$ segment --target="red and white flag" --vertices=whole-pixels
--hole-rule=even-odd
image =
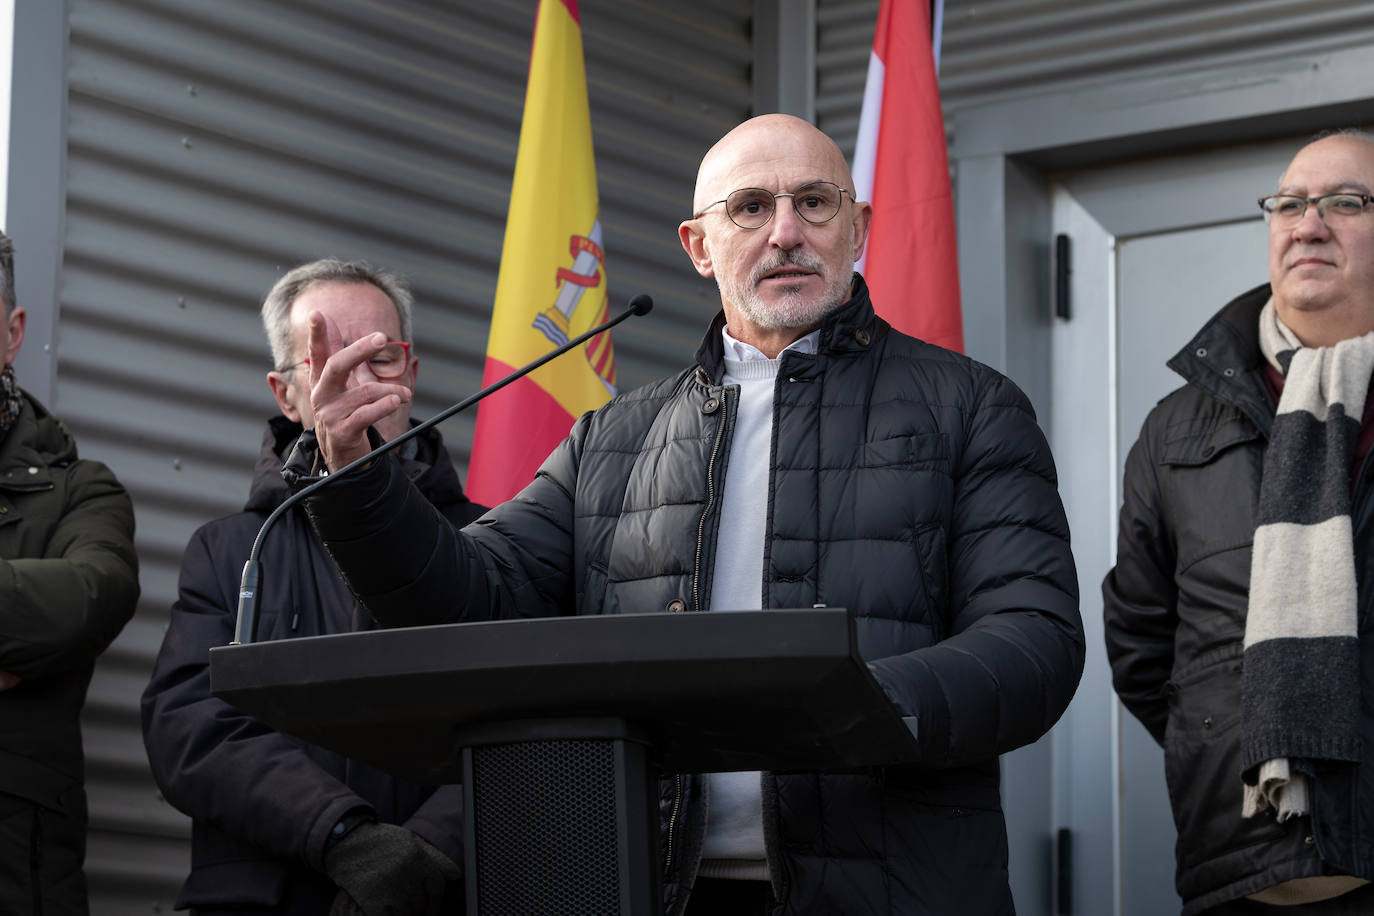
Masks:
[[[958,277],[957,244],[943,118],[940,104],[931,23],[931,5],[925,0],[882,0],[871,54],[853,165],[856,199],[872,203],[873,217],[865,254],[856,266],[866,279],[877,312],[900,331],[962,353],[963,335]]]

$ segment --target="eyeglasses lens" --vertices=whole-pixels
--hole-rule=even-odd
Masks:
[[[1315,205],[1318,217],[1324,221],[1332,217],[1348,217],[1360,215],[1365,209],[1365,199],[1359,195],[1347,194],[1330,194],[1311,199],[1288,195],[1275,195],[1264,199],[1265,218],[1272,224],[1282,227],[1291,227],[1302,221],[1306,214],[1309,203]]]
[[[827,183],[817,183],[797,191],[793,196],[793,205],[799,215],[811,222],[822,223],[831,219],[837,214],[841,201],[841,193],[837,186]]]
[[[751,229],[761,227],[770,220],[774,212],[775,200],[772,193],[760,189],[744,188],[731,193],[726,202],[727,212],[731,220],[741,227]]]
[[[398,343],[389,343],[368,362],[372,372],[378,379],[388,379],[398,377],[404,373],[408,365],[408,354],[405,348]]]
[[[819,224],[829,221],[838,213],[842,197],[841,189],[828,182],[818,182],[799,189],[793,193],[777,195],[763,189],[747,188],[736,190],[726,200],[727,213],[730,219],[743,229],[755,229],[767,224],[772,218],[778,197],[790,198],[795,211],[806,221]]]

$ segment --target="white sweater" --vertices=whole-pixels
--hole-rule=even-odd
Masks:
[[[768,360],[759,350],[734,340],[725,332],[725,385],[739,385],[740,394],[722,498],[722,512],[715,554],[716,558],[709,605],[709,611],[759,610],[762,605],[763,560],[772,444],[772,408],[780,359]],[[707,877],[768,880],[762,825],[760,772],[707,773],[708,820],[700,874]],[[814,353],[817,334],[811,333],[787,348]]]

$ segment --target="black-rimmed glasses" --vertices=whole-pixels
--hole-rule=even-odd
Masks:
[[[733,223],[743,229],[760,229],[771,220],[776,210],[776,198],[790,198],[794,209],[801,218],[812,224],[823,224],[833,219],[838,213],[845,193],[853,199],[853,192],[828,181],[815,181],[802,186],[792,192],[775,193],[761,188],[744,188],[734,191],[726,198],[713,202],[695,214],[693,218],[699,218],[718,204],[725,204],[725,213]]]
[[[1339,192],[1312,197],[1278,194],[1261,197],[1259,203],[1267,223],[1285,228],[1297,225],[1304,217],[1309,205],[1315,205],[1319,219],[1326,223],[1328,217],[1345,218],[1361,215],[1374,199],[1371,195],[1346,192]]]

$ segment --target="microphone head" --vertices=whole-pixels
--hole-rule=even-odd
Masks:
[[[632,298],[629,303],[629,308],[632,313],[637,316],[642,316],[648,314],[652,309],[654,304],[652,299],[649,295],[641,293]]]

